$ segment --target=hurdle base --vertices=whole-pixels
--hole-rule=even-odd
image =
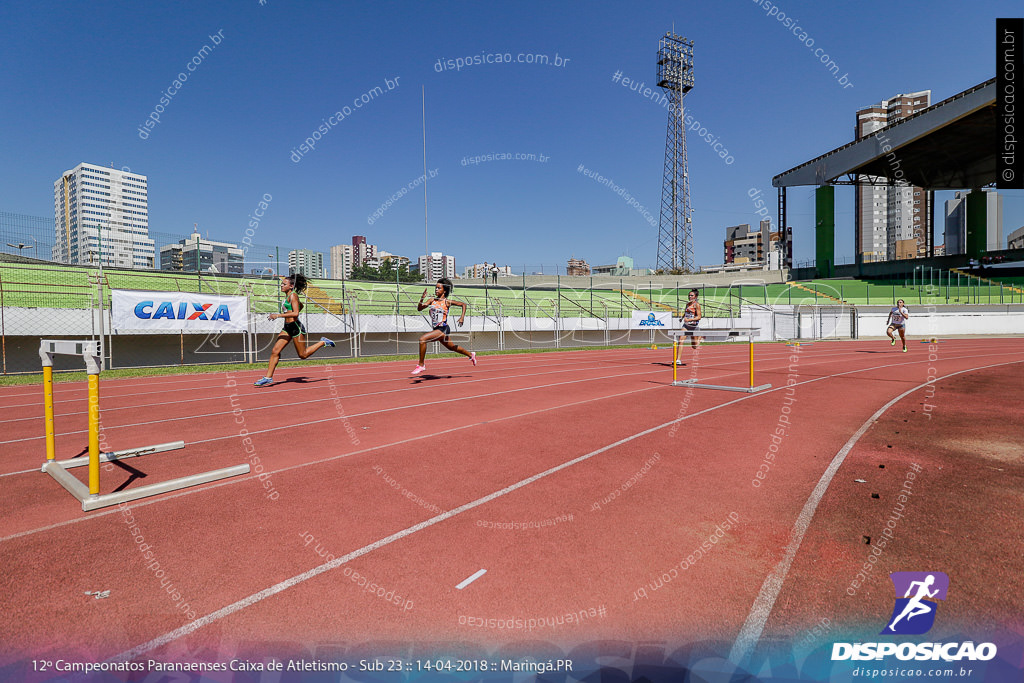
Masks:
[[[102,452],[99,457],[99,462],[114,462],[123,459],[184,448],[184,441],[177,441],[150,446],[111,452]],[[89,459],[86,455],[56,462],[65,469],[89,465]],[[46,471],[45,464],[42,471]]]
[[[250,472],[250,464],[244,464],[193,475],[122,491],[106,494],[91,495],[87,486],[67,472],[60,462],[50,461],[43,466],[43,471],[49,474],[78,500],[82,503],[82,509],[86,512],[138,499],[202,484],[248,473]]]
[[[772,384],[765,384],[754,387],[738,387],[722,385],[704,384],[696,382],[696,380],[679,380],[673,382],[671,386],[683,386],[697,388],[714,389],[747,393],[755,393],[766,389],[771,388]]]

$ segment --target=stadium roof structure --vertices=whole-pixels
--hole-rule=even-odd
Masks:
[[[771,185],[777,188],[850,184],[857,184],[857,176],[876,176],[875,184],[888,184],[901,180],[928,190],[975,189],[997,181],[997,148],[996,79],[993,78],[877,131],[863,138],[840,147],[774,177]]]

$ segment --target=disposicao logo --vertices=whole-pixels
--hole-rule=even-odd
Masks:
[[[881,634],[917,635],[927,633],[933,627],[938,605],[937,600],[946,600],[949,583],[948,575],[941,572],[895,572],[890,574],[896,593],[895,605],[889,623]]]
[[[208,316],[208,311],[214,305],[209,303],[179,302],[176,311],[172,302],[167,301],[157,304],[153,301],[140,301],[133,310],[137,318],[154,320],[164,318],[172,320],[221,320],[230,321],[230,314],[227,304],[222,304]],[[156,306],[155,311],[149,310]],[[192,310],[189,315],[190,305]]]
[[[639,322],[640,326],[666,326],[661,321],[656,318],[654,313],[650,313],[647,319]]]
[[[943,572],[895,572],[889,575],[895,590],[895,604],[886,626],[879,635],[918,635],[926,633],[933,627],[938,607],[938,600],[946,600],[949,584],[949,577]],[[968,641],[963,643],[953,642],[938,643],[934,642],[908,643],[877,642],[861,643],[834,643],[831,660],[880,660],[893,655],[899,660],[936,661],[957,661],[965,659],[971,661],[989,661],[997,655],[997,646],[992,643],[975,643]]]

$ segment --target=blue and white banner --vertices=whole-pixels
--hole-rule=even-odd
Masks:
[[[665,311],[654,312],[650,311],[633,311],[631,326],[634,329],[673,329],[673,320],[671,312]]]
[[[112,293],[112,325],[115,331],[128,330],[167,330],[193,332],[245,332],[247,328],[247,301],[246,297],[183,292],[120,290],[114,289]]]

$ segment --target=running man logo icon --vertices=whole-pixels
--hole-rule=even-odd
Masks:
[[[949,577],[943,572],[895,572],[889,575],[894,587],[896,596],[894,608],[888,624],[880,634],[893,634],[912,635],[923,634],[929,631],[933,626],[937,610],[937,601],[946,599],[949,583]]]

